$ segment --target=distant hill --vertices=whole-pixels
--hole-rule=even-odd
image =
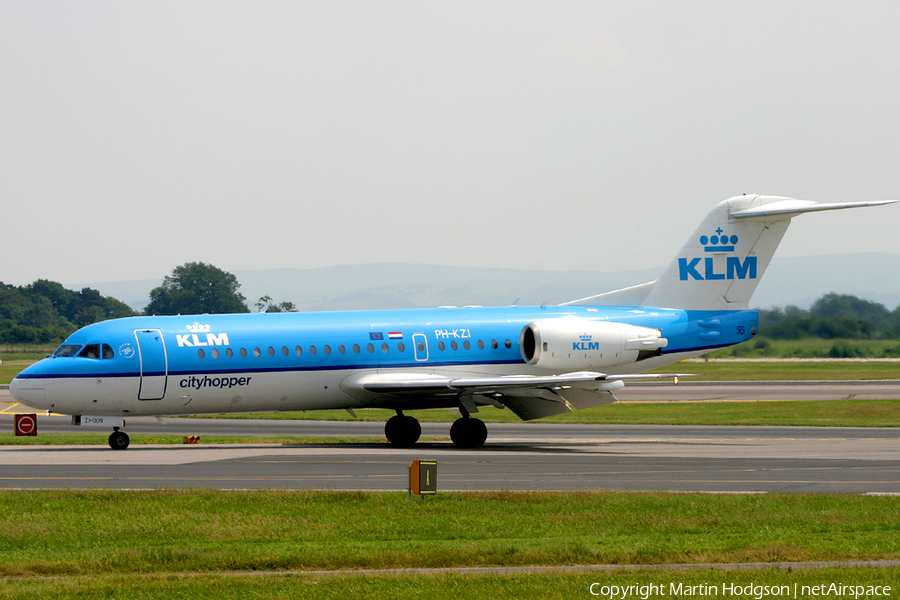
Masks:
[[[558,303],[653,280],[661,274],[664,267],[620,272],[544,271],[388,263],[340,266],[315,269],[283,269],[234,272],[251,307],[263,295],[270,295],[275,302],[292,301],[302,310],[335,310],[480,305],[510,305],[518,299],[520,304]],[[881,253],[855,254],[773,259],[751,303],[753,307],[766,308],[791,304],[804,308],[829,291],[850,295],[881,303],[892,311],[900,302],[900,255]],[[139,310],[147,305],[150,290],[160,285],[162,279],[136,281],[91,283],[65,286],[71,289],[90,287],[122,301]]]

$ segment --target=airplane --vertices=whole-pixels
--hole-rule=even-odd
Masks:
[[[337,409],[386,408],[397,412],[385,423],[385,436],[391,445],[411,448],[421,436],[419,421],[404,411],[455,407],[461,414],[449,430],[453,444],[462,448],[482,448],[488,436],[485,424],[474,416],[484,405],[508,409],[525,421],[615,402],[614,392],[637,379],[677,379],[678,373],[654,374],[649,371],[753,338],[758,332],[758,312],[748,309],[750,300],[792,218],[805,213],[890,204],[897,200],[825,204],[776,196],[742,195],[720,202],[710,212],[658,280],[557,305],[323,312],[129,317],[96,323],[73,332],[51,356],[23,369],[9,386],[16,401],[39,410],[70,415],[74,425],[112,427],[108,445],[115,450],[128,448],[125,417]]]

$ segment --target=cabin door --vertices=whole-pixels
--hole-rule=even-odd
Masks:
[[[139,400],[161,400],[165,395],[167,383],[167,357],[161,331],[157,329],[135,330],[138,347],[141,371],[140,376]]]
[[[426,335],[421,333],[417,333],[412,335],[412,338],[415,350],[415,360],[422,362],[427,361],[429,357],[428,348],[428,343]]]

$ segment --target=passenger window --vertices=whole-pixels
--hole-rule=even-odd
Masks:
[[[302,347],[298,345],[298,346],[295,347],[295,354],[298,356],[302,356],[303,352]]]
[[[491,346],[494,350],[498,349],[498,344],[496,340],[492,340],[491,342]]]
[[[281,350],[282,355],[284,356],[288,356],[289,354],[289,349],[285,346],[283,346]]]
[[[463,346],[465,350],[469,350],[471,347],[470,343],[467,339],[465,342],[464,340]]]
[[[198,352],[198,356],[200,359],[204,359],[205,357],[205,352],[203,349],[199,349]]]
[[[383,353],[387,353],[389,351],[389,347],[387,343],[383,343],[381,346],[381,348]]]
[[[373,353],[374,353],[374,345],[370,343],[367,346],[367,350],[370,354]]]
[[[115,354],[111,346],[107,344],[103,344],[102,347],[103,355],[103,359],[111,359],[115,357]]]
[[[241,348],[240,351],[240,355],[242,358],[246,358],[248,354],[246,349],[245,348]]]
[[[275,353],[275,350],[272,346],[268,347],[267,352],[270,357],[274,357]]]
[[[508,349],[510,349],[512,345],[511,340],[507,339],[505,341],[505,347]]]
[[[458,344],[456,341],[452,341],[451,344],[451,349],[455,351],[456,350],[458,350]]]
[[[98,359],[100,358],[100,344],[89,344],[82,350],[79,356],[87,358]]]
[[[233,357],[233,351],[231,348],[227,348],[225,353],[227,358],[229,358],[229,359]]]
[[[324,345],[323,350],[326,355],[330,355],[331,353],[331,349],[330,345],[326,345],[328,344]]]
[[[342,344],[341,343],[338,347],[338,351],[342,356],[345,352],[345,346]]]
[[[446,348],[446,344],[442,341],[441,340],[438,344],[438,347],[440,351],[444,351]]]
[[[403,342],[399,342],[397,345],[397,350],[401,353],[403,353],[405,350],[405,346]]]
[[[254,347],[253,352],[254,356],[258,358],[259,357],[260,357],[262,353],[259,347]]]
[[[354,344],[353,347],[353,351],[355,354],[359,354],[361,350],[359,345],[358,344]]]
[[[313,356],[317,354],[317,350],[316,346],[312,345],[309,348],[309,354]]]
[[[213,359],[218,359],[219,357],[219,350],[215,348],[214,347],[211,351],[211,355]]]
[[[482,340],[478,340],[477,345],[477,346],[479,350],[483,350],[485,346],[484,342]]]

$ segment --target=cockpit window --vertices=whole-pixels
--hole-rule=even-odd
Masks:
[[[114,358],[115,354],[111,346],[107,344],[102,344],[102,359],[110,359]]]
[[[82,348],[82,344],[62,344],[56,351],[53,356],[56,357],[69,357],[77,355]]]
[[[100,357],[100,344],[87,344],[78,356],[88,358],[99,359]]]

